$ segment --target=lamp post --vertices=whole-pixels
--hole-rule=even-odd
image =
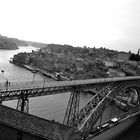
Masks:
[[[6,92],[8,89],[8,85],[9,83],[7,78],[5,84],[6,88]]]
[[[9,81],[8,80],[4,75],[4,70],[1,70],[1,73],[3,73],[3,78],[7,81],[5,82],[6,92],[8,89]]]
[[[43,89],[45,86],[45,79],[44,77],[43,84]]]
[[[33,75],[33,84],[34,82],[36,71],[32,71]]]

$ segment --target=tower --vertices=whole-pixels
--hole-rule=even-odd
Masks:
[[[138,49],[137,55],[139,55],[140,53],[140,49]]]

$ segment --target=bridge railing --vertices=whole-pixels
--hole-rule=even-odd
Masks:
[[[80,80],[64,81],[59,81],[49,82],[44,80],[40,81],[36,81],[32,82],[34,81],[24,82],[10,82],[10,84],[4,83],[0,83],[0,90],[8,90],[25,89],[35,88],[52,87],[65,86],[84,85],[97,84],[102,83],[113,82],[130,80],[140,80],[140,76],[130,76],[128,77],[123,77],[107,78],[91,79]]]
[[[8,83],[0,83],[0,91],[11,90],[26,89],[35,88],[39,88],[43,87],[43,82],[41,81],[34,82],[30,81],[31,82],[23,82],[25,83],[21,82],[11,82],[7,84]],[[46,86],[45,84],[44,86]]]
[[[8,83],[0,83],[0,91],[4,91],[17,90],[24,89],[22,90],[26,89],[41,88],[48,87],[52,87],[65,86],[70,85],[68,86],[75,84],[72,82],[63,82],[65,81],[59,82],[61,81],[57,82],[59,81],[55,82],[54,80],[54,82],[36,81],[32,82],[34,81],[30,81],[28,82],[11,82],[7,84]]]

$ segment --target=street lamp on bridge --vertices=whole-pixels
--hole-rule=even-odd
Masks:
[[[6,81],[4,84],[5,88],[6,86],[6,92],[8,90],[8,86],[10,83],[8,79],[8,77],[7,79],[4,75],[4,70],[1,70],[2,75],[3,73],[3,77]]]
[[[32,71],[33,75],[33,84],[34,82],[36,71]]]

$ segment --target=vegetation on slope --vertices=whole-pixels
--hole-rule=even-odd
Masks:
[[[47,46],[45,45],[47,44],[35,42],[31,41],[27,41],[21,40],[14,38],[9,38],[5,36],[0,35],[0,49],[12,50],[17,49],[18,49],[19,46],[32,46],[40,48]]]
[[[98,49],[94,48],[89,48],[85,47],[83,48],[79,47],[75,47],[68,45],[48,44],[46,47],[42,48],[38,51],[37,52],[33,51],[32,53],[21,53],[17,55],[14,56],[13,61],[14,63],[19,64],[24,64],[33,66],[41,69],[46,71],[53,72],[53,73],[58,72],[63,74],[63,76],[74,79],[94,78],[97,77],[107,77],[106,73],[107,69],[104,64],[101,60],[106,58],[108,57],[112,59],[116,57],[117,53],[116,51],[110,50],[103,48]]]
[[[18,49],[18,46],[27,46],[28,44],[24,41],[19,40],[14,38],[10,38],[3,36],[0,35],[0,49],[4,49],[9,50]]]
[[[112,76],[116,76],[129,75],[127,76],[134,75],[139,75],[140,73],[140,67],[139,67],[135,64],[136,62],[129,61],[129,60],[133,54],[127,53],[121,52],[116,51],[107,49],[105,48],[93,48],[83,47],[85,48],[78,47],[74,47],[69,45],[49,44],[45,46],[47,47],[42,48],[38,51],[32,51],[32,53],[20,53],[14,56],[13,61],[13,63],[18,64],[23,64],[30,65],[34,67],[38,68],[51,73],[58,73],[65,77],[69,78],[70,79],[84,79],[95,78]],[[120,53],[122,54],[121,59],[127,54],[129,55],[128,60],[122,61],[118,61],[118,57]],[[110,66],[107,66],[104,61],[109,61],[110,64],[110,62],[114,65]]]

